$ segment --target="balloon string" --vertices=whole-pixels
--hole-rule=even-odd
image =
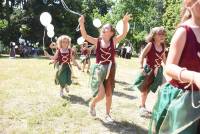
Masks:
[[[45,47],[44,43],[45,37],[45,28],[44,28],[43,41],[43,51],[45,51]]]
[[[73,11],[70,9],[68,7],[64,1],[65,0],[61,0],[61,2],[64,8],[65,9],[70,12],[79,16],[81,16],[81,14],[77,12]]]
[[[77,32],[80,31],[80,25],[79,23],[76,29]]]
[[[76,15],[81,16],[81,14],[77,12],[73,11],[70,9],[69,8],[64,1],[65,0],[61,0],[61,2],[65,10]],[[78,25],[76,29],[77,32],[80,31],[80,25]]]

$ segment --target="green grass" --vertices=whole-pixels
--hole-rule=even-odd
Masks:
[[[73,67],[73,71],[75,78],[73,79],[73,83],[70,87],[70,94],[66,97],[64,99],[59,97],[59,86],[54,85],[54,79],[55,71],[52,65],[49,65],[49,60],[44,58],[32,59],[19,59],[21,58],[11,59],[5,57],[0,59],[0,73],[1,71],[0,80],[0,133],[17,134],[33,134],[38,133],[42,134],[67,133],[90,133],[94,134],[107,133],[128,133],[145,134],[148,127],[149,119],[142,119],[137,116],[138,92],[134,91],[125,90],[125,88],[129,87],[133,80],[136,70],[138,67],[138,63],[136,58],[132,58],[131,60],[116,58],[117,63],[116,86],[115,93],[113,96],[112,115],[116,121],[116,125],[108,125],[103,122],[105,111],[105,100],[101,102],[97,105],[97,110],[98,118],[94,119],[88,115],[88,104],[91,97],[91,92],[88,86],[88,82],[89,78],[88,74],[78,71],[76,67]],[[94,64],[94,59],[91,60]]]

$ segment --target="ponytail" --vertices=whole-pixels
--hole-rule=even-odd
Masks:
[[[191,18],[192,14],[191,16],[191,11],[187,8],[184,7],[181,12],[181,23],[182,23]]]

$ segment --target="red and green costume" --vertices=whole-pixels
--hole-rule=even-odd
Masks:
[[[191,86],[185,89],[186,85],[188,85],[188,83],[184,84],[177,80],[172,79],[169,83],[166,84],[159,90],[158,99],[154,107],[152,118],[150,125],[149,134],[151,134],[155,132],[157,134],[199,134],[200,132],[200,91],[197,86],[193,83],[193,90],[192,90]],[[197,54],[200,50],[200,44],[197,40],[195,35],[191,28],[187,26],[183,26],[186,30],[187,36],[186,41],[178,66],[183,67],[181,68],[186,68],[193,71],[200,72],[200,58]]]
[[[161,61],[162,63],[163,56],[165,52],[164,47],[164,45],[162,45],[162,51],[160,52],[157,51],[153,42],[151,48],[146,57],[146,64],[143,69],[142,72],[139,72],[138,75],[137,75],[133,85],[133,88],[139,89],[141,91],[148,90],[149,93],[150,89],[152,92],[156,92],[158,86],[162,84],[163,76],[163,67],[161,65]],[[157,73],[155,76],[154,71],[156,69],[158,69]]]
[[[58,50],[58,56],[57,61],[55,65],[55,66],[57,69],[56,75],[55,78],[55,82],[56,84],[61,86],[63,88],[67,85],[71,85],[72,82],[71,77],[71,67],[70,63],[71,59],[71,51],[72,53],[71,49],[66,49],[63,51],[62,52],[59,48]]]

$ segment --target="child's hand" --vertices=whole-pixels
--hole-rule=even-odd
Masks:
[[[123,18],[123,21],[126,22],[127,22],[132,19],[132,18],[131,14],[126,13]]]
[[[198,73],[194,72],[194,82],[197,86],[199,89],[200,91],[200,73]]]
[[[80,19],[79,17],[79,22],[80,24],[84,24],[85,20],[83,15],[81,15]]]

